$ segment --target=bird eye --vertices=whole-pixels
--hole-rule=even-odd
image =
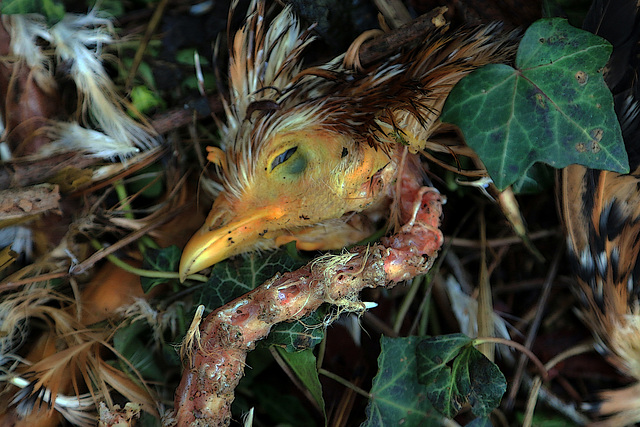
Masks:
[[[280,154],[272,161],[270,169],[272,170],[276,167],[290,158],[296,151],[298,147],[296,146],[291,148]]]

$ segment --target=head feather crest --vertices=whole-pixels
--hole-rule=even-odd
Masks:
[[[224,104],[227,120],[224,130],[223,148],[226,152],[229,168],[225,174],[226,187],[237,196],[249,180],[251,175],[250,166],[255,158],[266,133],[271,133],[266,119],[285,102],[291,94],[292,83],[302,68],[302,52],[313,39],[310,34],[311,28],[301,32],[299,21],[288,5],[268,24],[266,20],[265,2],[261,0],[252,0],[244,23],[238,32],[227,35],[230,42],[229,83],[229,102]],[[230,9],[230,18],[234,13],[239,1],[235,0]]]
[[[238,197],[250,186],[256,157],[272,137],[280,133],[315,128],[351,135],[355,144],[367,144],[389,151],[396,141],[390,135],[399,135],[407,131],[425,142],[436,128],[437,120],[448,93],[461,77],[480,66],[508,58],[513,52],[513,35],[501,34],[497,25],[462,30],[454,35],[432,34],[416,47],[404,53],[391,56],[387,61],[370,65],[360,71],[343,65],[344,54],[321,66],[302,69],[302,52],[312,40],[309,29],[301,31],[299,22],[288,5],[270,23],[266,22],[264,0],[253,0],[243,26],[230,40],[230,90],[229,103],[225,105],[227,116],[224,146],[228,167],[224,174],[224,184],[231,196]]]

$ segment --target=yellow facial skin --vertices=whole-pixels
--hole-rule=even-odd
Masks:
[[[206,268],[231,256],[262,247],[273,247],[295,239],[299,248],[306,250],[339,248],[366,237],[368,232],[359,233],[347,225],[338,228],[324,227],[321,223],[337,219],[349,212],[359,212],[377,206],[385,199],[382,183],[376,174],[390,164],[389,156],[380,150],[356,145],[352,140],[325,130],[304,130],[277,135],[260,153],[253,173],[239,199],[225,192],[218,196],[204,225],[191,239],[185,247],[180,264],[180,277],[183,281],[186,276]],[[323,226],[327,231],[315,230]]]

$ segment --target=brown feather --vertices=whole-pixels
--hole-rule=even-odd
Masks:
[[[230,101],[225,107],[227,111],[224,146],[229,167],[223,177],[225,190],[234,197],[240,197],[251,184],[255,159],[275,135],[315,127],[339,134],[349,134],[356,144],[368,144],[388,152],[399,134],[409,144],[413,153],[423,149],[428,139],[439,128],[438,118],[446,97],[454,85],[469,72],[488,63],[504,61],[514,53],[514,36],[501,33],[497,25],[462,30],[452,35],[432,34],[416,47],[383,62],[370,64],[360,71],[345,67],[342,55],[324,65],[303,69],[302,53],[312,40],[309,30],[302,31],[290,8],[286,8],[267,26],[263,2],[253,0],[244,26],[232,37],[233,47],[230,53]],[[278,105],[277,109],[255,110],[255,104]]]
[[[629,1],[612,2],[597,0],[585,20],[585,27],[593,32],[607,36],[615,48],[604,76],[614,94],[615,104],[631,165],[631,173],[624,175],[612,172],[589,169],[576,165],[565,168],[559,176],[559,206],[565,227],[570,259],[577,276],[575,290],[581,302],[581,317],[592,331],[602,353],[622,372],[640,381],[640,231],[640,134],[640,99],[638,95],[637,78],[640,32],[637,3]],[[629,388],[602,392],[600,404],[593,406],[597,414],[608,417],[602,425],[621,426],[640,422],[637,393],[639,382]],[[636,70],[628,73],[629,66]]]

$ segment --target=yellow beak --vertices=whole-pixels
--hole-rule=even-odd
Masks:
[[[272,207],[252,211],[246,216],[237,216],[225,209],[220,210],[216,205],[221,205],[217,199],[211,214],[203,226],[197,231],[184,248],[179,267],[179,276],[181,281],[185,280],[188,275],[195,273],[213,265],[227,258],[245,251],[252,246],[273,227],[273,222],[277,222],[283,215],[283,210]],[[226,223],[228,219],[232,219],[232,222]]]

